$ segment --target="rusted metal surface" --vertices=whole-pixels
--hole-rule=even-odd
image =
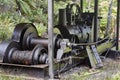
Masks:
[[[1,52],[1,56],[3,57],[3,62],[5,63],[9,63],[24,64],[28,65],[33,64],[38,64],[45,63],[43,64],[47,63],[48,56],[47,55],[47,50],[39,44],[35,46],[35,48],[31,51],[21,51],[18,43],[14,41],[7,41],[9,42],[5,42],[0,45],[1,49],[0,47],[1,50],[3,45],[4,46],[2,51],[4,52]]]
[[[48,44],[49,44],[48,38],[44,38],[44,40],[42,37],[38,36],[38,34],[36,30],[35,26],[29,23],[22,23],[18,24],[15,28],[12,36],[12,40],[18,42],[20,45],[23,51],[24,50],[32,50],[37,44],[41,44],[42,45],[46,48],[48,48]],[[59,47],[59,40],[62,39],[62,36],[58,34],[54,34],[53,36],[53,40],[54,54],[55,52],[54,57],[56,56],[56,52]]]
[[[47,54],[47,52],[41,45],[37,45],[32,51],[23,51],[15,50],[12,54],[12,56],[10,60],[10,63],[23,64],[29,65],[30,64],[35,64],[33,65],[38,64],[43,64],[41,63],[45,64],[48,57]]]

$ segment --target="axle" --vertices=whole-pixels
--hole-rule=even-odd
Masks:
[[[39,39],[33,38],[30,40],[30,45],[31,43],[34,47],[36,44],[41,44],[46,47],[48,46],[48,39]]]

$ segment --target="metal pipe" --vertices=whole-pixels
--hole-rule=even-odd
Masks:
[[[53,14],[54,10],[53,12],[54,8],[53,4],[54,0],[48,0],[48,43],[49,41],[48,46],[48,52],[49,66],[49,73],[50,79],[54,79],[54,75],[53,62],[53,56],[54,52],[53,45]]]
[[[80,0],[80,5],[82,13],[83,11],[83,0]]]
[[[119,25],[120,21],[120,0],[117,0],[117,23],[116,21],[117,25],[116,32],[117,30],[116,35],[116,50],[119,50],[119,29],[120,23]]]
[[[59,25],[61,25],[66,26],[66,9],[59,9]]]
[[[48,47],[48,39],[39,39],[33,38],[34,39],[31,39],[30,43],[33,47],[34,46],[38,44],[42,44],[44,47]]]
[[[94,34],[93,32],[94,38],[94,42],[98,41],[97,40],[98,32],[98,0],[94,0],[94,10],[95,14],[94,19]]]

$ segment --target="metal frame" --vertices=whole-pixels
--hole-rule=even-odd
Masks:
[[[117,22],[116,35],[116,50],[119,50],[119,33],[120,21],[120,0],[117,0],[117,18],[116,22],[117,20],[116,24]]]

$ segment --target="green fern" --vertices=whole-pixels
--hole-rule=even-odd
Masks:
[[[24,11],[22,12],[28,15],[31,15],[32,13],[32,12],[29,5],[28,4],[28,3],[22,0],[19,0],[20,6],[21,4],[21,9]]]

